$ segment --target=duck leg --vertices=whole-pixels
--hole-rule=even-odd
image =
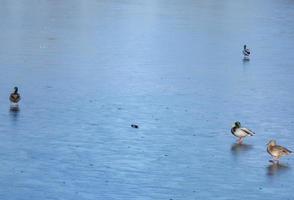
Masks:
[[[280,158],[276,157],[274,159],[277,165],[278,163],[279,165],[279,159]]]
[[[243,141],[243,137],[241,137],[237,140],[238,144],[242,144]]]
[[[269,161],[272,162],[274,164],[279,164],[279,159],[277,157],[273,157],[273,159]]]

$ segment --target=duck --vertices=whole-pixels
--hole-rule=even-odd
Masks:
[[[18,87],[14,87],[14,92],[10,94],[9,100],[10,98],[11,103],[17,104],[20,100],[21,98],[19,93],[18,92]]]
[[[241,123],[238,121],[236,121],[231,129],[231,132],[234,136],[238,137],[238,141],[237,139],[238,144],[242,144],[244,138],[248,136],[253,136],[255,133],[249,129],[244,127],[241,127]]]
[[[278,145],[277,144],[275,140],[270,140],[267,144],[267,152],[272,156],[273,160],[270,160],[270,162],[277,163],[279,163],[279,159],[282,157],[290,154],[293,153],[293,152],[286,148],[282,146]]]
[[[245,58],[249,58],[250,52],[250,48],[249,50],[245,44],[243,50],[243,52],[242,50],[244,57]]]

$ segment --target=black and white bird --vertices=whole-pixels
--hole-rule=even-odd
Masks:
[[[9,98],[12,104],[18,104],[18,102],[19,102],[21,98],[19,93],[18,92],[18,87],[14,87],[14,91],[15,92],[11,93]]]
[[[248,136],[253,136],[255,133],[249,129],[245,128],[246,127],[241,127],[241,123],[237,121],[238,122],[235,122],[231,130],[231,132],[234,136],[238,137],[237,143],[242,144],[244,138]]]
[[[242,51],[245,59],[249,59],[250,52],[250,48],[249,50],[245,44],[243,50],[244,51]]]

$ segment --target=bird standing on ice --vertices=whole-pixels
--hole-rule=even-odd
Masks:
[[[252,131],[244,127],[241,127],[241,123],[237,121],[238,122],[235,122],[231,130],[231,133],[235,136],[239,138],[238,141],[237,139],[238,144],[242,144],[244,138],[248,136],[253,136],[255,133]]]
[[[283,147],[279,145],[277,145],[275,140],[270,140],[267,145],[267,151],[273,158],[274,159],[270,162],[277,163],[279,163],[279,159],[283,156],[288,155],[293,152],[284,147]]]
[[[250,53],[250,48],[249,50],[245,44],[244,47],[244,48],[242,52],[243,52],[244,58],[245,59],[247,59],[248,61]]]
[[[19,101],[20,101],[21,98],[19,93],[18,92],[18,87],[14,87],[14,92],[10,94],[9,100],[10,99],[12,105],[17,106]]]

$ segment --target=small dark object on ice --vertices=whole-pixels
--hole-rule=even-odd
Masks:
[[[140,127],[138,125],[134,124],[132,124],[131,127],[134,128],[138,129]]]

